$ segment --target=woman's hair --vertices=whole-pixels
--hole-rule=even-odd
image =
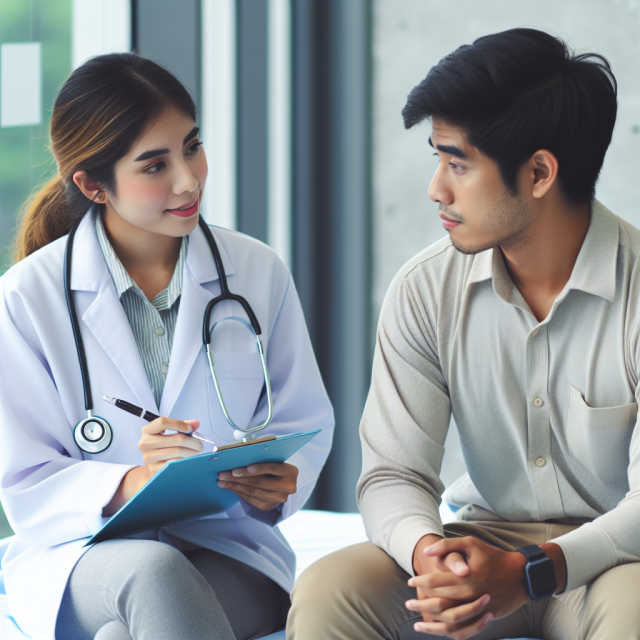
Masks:
[[[547,149],[556,155],[559,164],[558,183],[568,202],[579,204],[594,198],[596,182],[612,137],[617,111],[617,85],[608,61],[597,53],[574,54],[564,41],[534,29],[520,28],[482,37],[444,57],[410,93],[403,111],[405,128],[409,129],[422,120],[435,117],[462,128],[469,142],[497,163],[506,186],[516,195],[518,170],[538,149]]]
[[[115,165],[128,152],[150,123],[168,107],[175,108],[196,121],[196,107],[192,97],[176,77],[158,64],[135,53],[121,53],[94,57],[72,72],[60,90],[55,102],[50,123],[51,148],[59,173],[33,194],[26,204],[14,246],[13,257],[17,261],[69,232],[71,228],[86,212],[90,203],[71,178],[76,171],[83,170],[103,190],[116,194]]]

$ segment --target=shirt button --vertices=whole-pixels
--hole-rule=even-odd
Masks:
[[[542,457],[540,457],[536,459],[536,465],[541,468],[542,467],[546,465],[546,460]]]
[[[158,336],[162,336],[165,332],[164,328],[160,326],[155,329],[155,332]]]
[[[165,374],[167,373],[169,364],[165,362],[161,364],[161,369],[163,374]]]
[[[544,403],[543,399],[539,397],[535,397],[533,401],[534,406],[539,407],[541,407]]]

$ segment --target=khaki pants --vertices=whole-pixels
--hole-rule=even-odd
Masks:
[[[384,552],[368,541],[341,550],[323,558],[307,569],[298,580],[292,593],[292,605],[287,624],[287,640],[426,640],[437,637],[413,631],[413,623],[422,618],[404,608],[405,601],[416,597],[415,590],[407,586],[408,574]],[[485,631],[474,637],[478,640],[495,640],[522,636],[550,640],[640,640],[640,562],[617,566],[606,572],[589,585],[561,595],[525,605],[507,617],[493,622]],[[541,544],[576,528],[569,525],[538,523],[480,522],[457,522],[444,526],[447,537],[470,535],[507,550],[531,544]]]

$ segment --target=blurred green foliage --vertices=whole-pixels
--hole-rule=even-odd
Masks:
[[[42,125],[0,128],[0,276],[10,265],[9,251],[17,223],[17,216],[22,204],[36,186],[56,173],[56,168],[48,148],[48,127],[53,103],[57,90],[71,71],[71,0],[0,0],[0,44],[40,42],[42,54]],[[0,539],[12,533],[0,504]]]
[[[48,125],[56,92],[71,71],[71,0],[0,0],[0,44],[35,42],[41,42],[42,58],[42,103],[43,111],[42,124],[38,126],[24,126],[0,128],[0,276],[9,266],[9,250],[16,227],[18,213],[22,204],[36,186],[56,173],[56,168],[48,148]]]

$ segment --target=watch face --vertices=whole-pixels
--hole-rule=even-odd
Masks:
[[[531,562],[526,567],[526,571],[530,588],[530,595],[535,598],[543,596],[550,596],[555,592],[557,585],[553,563],[550,558],[545,557],[543,559]]]

